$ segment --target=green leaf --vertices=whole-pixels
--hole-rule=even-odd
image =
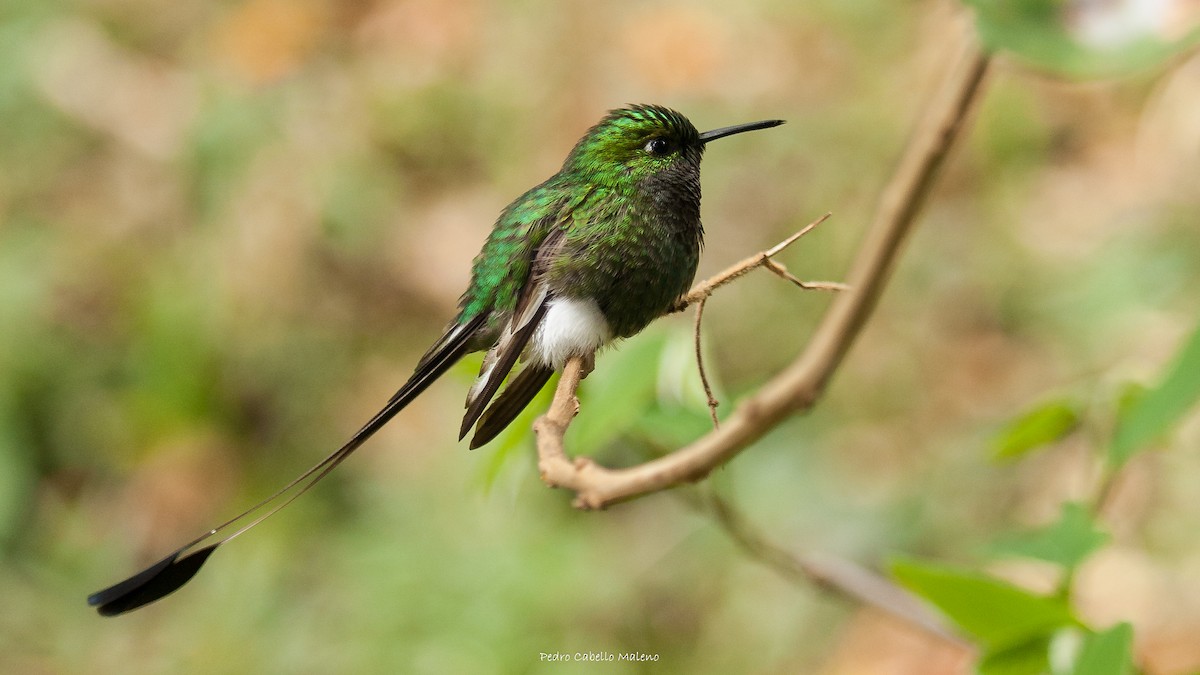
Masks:
[[[993,549],[997,554],[1028,557],[1055,563],[1071,569],[1110,540],[1108,533],[1098,527],[1088,509],[1080,503],[1070,502],[1062,504],[1062,512],[1058,521],[1047,527],[1018,535],[998,542]]]
[[[1109,450],[1109,462],[1115,468],[1120,467],[1141,449],[1165,433],[1192,408],[1200,397],[1200,326],[1199,324],[1166,373],[1160,385],[1139,398],[1129,408],[1128,413],[1119,418],[1113,440]]]
[[[1078,658],[1072,671],[1072,675],[1128,675],[1133,672],[1132,649],[1133,630],[1129,623],[1121,623],[1104,632],[1089,634],[1083,644]]]
[[[1049,670],[1049,636],[1040,636],[1027,642],[987,653],[978,664],[977,670],[980,675],[1041,675]]]
[[[1068,400],[1055,400],[1041,405],[1025,413],[1007,425],[993,440],[993,458],[999,460],[1016,459],[1037,448],[1059,441],[1078,427],[1079,417],[1077,406]]]
[[[1193,30],[1177,40],[1165,40],[1148,29],[1138,33],[1136,27],[1102,44],[1088,44],[1077,37],[1081,31],[1070,32],[1066,16],[1067,4],[1061,0],[964,0],[975,9],[977,29],[983,42],[991,49],[1006,51],[1032,66],[1054,73],[1081,78],[1104,77],[1131,73],[1157,66],[1195,45],[1200,37],[1200,31]]]
[[[898,560],[891,565],[892,575],[901,585],[935,605],[953,622],[993,652],[1020,645],[1051,633],[1055,628],[1076,623],[1064,599],[1037,595],[977,571],[908,560]]]

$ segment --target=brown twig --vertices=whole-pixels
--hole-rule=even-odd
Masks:
[[[826,213],[770,249],[748,257],[736,263],[720,273],[697,285],[672,308],[671,312],[681,311],[691,304],[695,304],[697,308],[694,324],[694,341],[697,366],[714,429],[719,429],[719,420],[716,409],[720,403],[715,399],[704,365],[701,330],[703,313],[707,300],[716,289],[742,276],[760,266],[766,268],[782,278],[806,290],[818,290],[835,291],[846,290],[849,286],[836,282],[814,281],[805,282],[792,275],[785,266],[772,258],[829,218],[832,214]]]
[[[533,426],[537,442],[539,472],[543,481],[552,487],[571,487],[586,479],[585,475],[597,469],[597,465],[587,458],[581,457],[572,461],[565,453],[562,441],[568,426],[580,409],[575,393],[584,376],[582,359],[575,357],[566,363],[549,410],[546,414],[536,419]],[[577,499],[577,505],[582,505]]]
[[[805,290],[842,291],[850,289],[848,285],[840,282],[818,281],[803,281],[791,274],[790,272],[783,264],[771,259],[767,259],[763,261],[762,265],[782,278]]]
[[[963,127],[983,81],[990,58],[972,39],[942,88],[930,104],[883,193],[865,239],[848,274],[849,291],[838,294],[804,351],[783,371],[738,405],[722,426],[677,451],[630,468],[606,469],[582,458],[571,463],[564,452],[562,435],[571,417],[554,413],[578,408],[574,394],[579,378],[567,376],[580,366],[570,361],[559,384],[552,410],[535,424],[539,451],[539,466],[548,485],[574,490],[580,508],[597,508],[701,478],[751,445],[791,414],[809,409],[818,400],[879,299],[900,250],[934,184],[936,176]],[[820,219],[773,249],[753,257],[758,262],[743,270],[743,262],[693,288],[676,309],[682,309],[763,263],[824,219]]]
[[[707,301],[707,296],[697,301],[694,325],[694,346],[698,372],[705,395],[707,404],[714,429],[719,429],[719,421],[717,410],[719,403],[715,397],[705,369],[703,356],[701,328],[704,309]]]
[[[707,300],[716,289],[744,275],[757,267],[764,267],[784,279],[805,290],[843,291],[848,289],[847,285],[837,282],[813,281],[805,282],[791,274],[783,264],[773,260],[772,256],[777,255],[831,216],[827,213],[771,248],[746,258],[693,288],[671,311],[680,311],[693,302],[697,308],[694,323],[694,341],[697,366],[714,429],[719,429],[720,424],[717,409],[719,403],[715,398],[706,371],[703,358],[701,329],[703,313]]]
[[[832,213],[826,213],[771,248],[747,257],[728,267],[719,273],[697,284],[670,309],[669,313],[682,311],[689,306],[709,297],[719,288],[741,277],[760,266],[764,266],[779,275],[782,269],[782,276],[803,288],[817,288],[823,290],[840,290],[845,286],[834,282],[804,282],[791,275],[783,266],[772,259],[830,217]]]

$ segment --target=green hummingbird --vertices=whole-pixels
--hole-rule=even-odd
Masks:
[[[192,541],[138,574],[89,596],[88,603],[105,616],[119,615],[164,597],[189,581],[218,546],[236,537],[298,498],[337,466],[464,355],[486,349],[480,373],[468,393],[459,440],[474,428],[471,449],[490,441],[512,421],[571,356],[590,358],[600,347],[635,334],[669,310],[691,286],[702,248],[700,161],[708,142],[735,134],[778,126],[783,120],[767,120],[724,127],[702,133],[682,114],[658,105],[637,105],[611,111],[578,141],[558,172],[505,207],[472,265],[470,285],[460,299],[458,315],[416,365],[414,373],[375,416],[336,451],[254,507]],[[498,391],[520,359],[525,365],[497,398]]]

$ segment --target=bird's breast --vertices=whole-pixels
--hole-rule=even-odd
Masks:
[[[564,242],[546,263],[543,278],[554,297],[592,300],[615,339],[634,335],[672,306],[679,296],[686,291],[694,275],[699,256],[702,233],[696,202],[685,198],[665,209],[653,192],[611,193],[596,191],[589,202],[575,212],[573,225],[566,233]]]

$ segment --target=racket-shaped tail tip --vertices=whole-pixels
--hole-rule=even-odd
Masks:
[[[96,608],[101,616],[115,616],[141,607],[162,598],[180,588],[195,575],[217,546],[213,544],[180,558],[181,551],[177,551],[146,569],[116,584],[88,596],[88,604]]]

